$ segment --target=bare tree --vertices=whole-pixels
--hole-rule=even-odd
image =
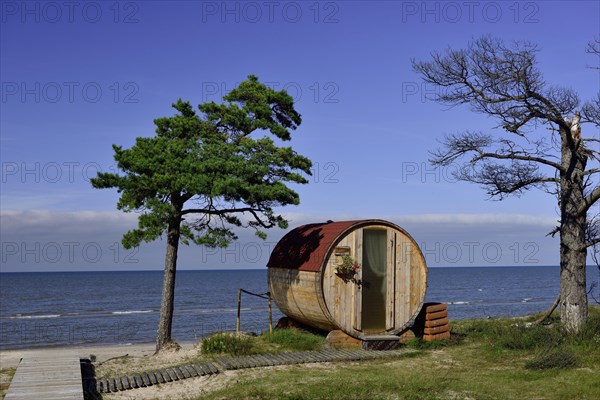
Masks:
[[[440,91],[433,97],[438,103],[451,106],[468,104],[474,112],[494,117],[503,132],[494,134],[471,131],[448,135],[441,141],[441,147],[432,152],[431,163],[436,166],[446,166],[460,159],[464,159],[462,166],[455,174],[456,179],[481,184],[492,198],[501,200],[510,195],[520,195],[533,187],[557,196],[560,213],[559,225],[551,233],[560,235],[560,288],[561,320],[568,329],[576,332],[587,319],[588,303],[586,292],[586,250],[600,243],[599,221],[590,210],[600,197],[600,185],[594,182],[600,170],[598,163],[600,156],[597,145],[600,141],[597,128],[600,124],[600,93],[592,100],[582,104],[578,96],[573,90],[547,84],[537,66],[536,54],[539,48],[528,42],[516,42],[506,46],[500,39],[485,36],[470,43],[466,49],[432,53],[432,61],[413,61],[413,69],[421,75],[425,82],[439,87]],[[582,135],[583,124],[591,124],[590,134],[587,138]],[[598,49],[598,41],[589,44],[590,49]]]

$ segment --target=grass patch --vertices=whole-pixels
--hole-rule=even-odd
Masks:
[[[294,351],[306,351],[321,350],[325,342],[325,337],[321,335],[289,328],[291,329],[276,329],[271,333],[267,332],[257,336],[237,335],[233,333],[218,333],[206,338],[201,341],[200,346],[202,354],[208,355],[225,354],[234,356],[245,355],[275,353],[280,353]]]
[[[497,334],[497,342],[499,347],[512,350],[529,350],[543,348],[555,347],[561,344],[564,339],[564,332],[560,329],[547,327],[534,324],[530,326],[525,326],[521,325],[504,327]]]
[[[466,337],[465,333],[457,332],[451,329],[451,334],[450,338],[441,340],[429,341],[425,341],[421,338],[417,337],[413,338],[406,342],[406,347],[419,350],[433,350],[442,349],[446,347],[455,346],[459,345],[463,343]]]
[[[327,399],[433,399],[442,397],[447,387],[447,383],[435,379],[431,379],[429,375],[417,373],[398,364],[374,361],[345,365],[340,363],[312,368],[296,366],[280,371],[269,371],[258,376],[247,373],[239,376],[235,383],[221,390],[209,394],[201,398],[216,399]],[[413,358],[406,361],[417,360]]]
[[[237,356],[248,355],[252,353],[252,342],[250,337],[244,335],[240,335],[229,333],[218,333],[202,340],[201,345],[201,349],[202,353],[211,355],[218,354],[227,354]]]
[[[7,368],[5,369],[0,369],[0,399],[3,399],[7,392],[11,381],[13,378],[16,372],[16,368]]]
[[[326,339],[322,336],[293,329],[277,329],[270,333],[266,333],[262,335],[264,340],[270,343],[280,346],[280,348],[293,351],[310,351],[319,350],[323,348]]]
[[[543,352],[531,360],[525,363],[525,368],[534,370],[555,369],[561,369],[574,368],[577,364],[577,357],[571,352],[563,350],[549,350]]]
[[[550,326],[539,325],[525,320],[505,319],[496,319],[494,320],[476,320],[459,322],[457,330],[471,340],[486,344],[489,350],[495,351],[510,350],[534,350],[550,348],[559,346],[564,343],[568,335],[564,331],[559,324],[554,324]]]

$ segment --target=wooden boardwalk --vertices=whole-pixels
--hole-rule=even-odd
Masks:
[[[228,356],[215,357],[213,362],[207,361],[200,361],[190,364],[184,364],[166,368],[135,373],[129,375],[111,379],[95,378],[90,382],[84,381],[84,385],[88,393],[108,393],[157,385],[199,376],[214,375],[226,370],[232,370],[271,366],[309,363],[355,361],[400,357],[415,351],[410,349],[403,349],[399,350],[382,351],[364,350],[332,350],[293,352],[276,354],[268,354],[232,357]]]
[[[67,351],[59,354],[49,354],[35,353],[26,356],[22,359],[10,384],[5,400],[37,399],[56,400],[84,399],[83,392],[79,353]]]

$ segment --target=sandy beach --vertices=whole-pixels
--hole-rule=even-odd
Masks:
[[[135,359],[138,358],[148,357],[154,354],[155,348],[155,343],[146,343],[142,344],[129,344],[97,345],[70,347],[45,347],[24,349],[4,350],[0,350],[0,369],[16,368],[21,360],[25,355],[34,353],[55,354],[59,354],[66,349],[72,350],[76,350],[81,358],[88,358],[92,355],[96,356],[96,364],[101,363],[109,359],[126,355]],[[178,357],[184,353],[194,350],[194,343],[190,342],[180,344],[182,348],[180,352],[174,353]]]

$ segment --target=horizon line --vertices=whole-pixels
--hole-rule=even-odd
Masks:
[[[161,269],[135,270],[64,270],[42,271],[0,271],[0,274],[38,273],[95,273],[100,272],[104,273],[117,272],[165,272]],[[426,268],[431,269],[460,268],[511,268],[534,267],[560,267],[560,265],[498,265],[456,266],[450,265],[452,266],[431,266]],[[178,272],[202,272],[225,271],[260,271],[268,269],[266,266],[259,268],[220,268],[198,269],[179,269]],[[586,265],[586,267],[593,267],[597,265]]]

